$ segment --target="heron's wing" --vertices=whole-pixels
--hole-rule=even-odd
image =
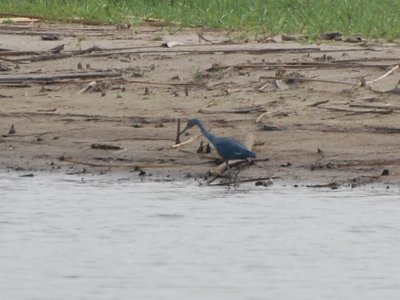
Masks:
[[[228,159],[238,159],[250,157],[254,157],[254,153],[247,149],[245,146],[234,139],[228,138],[222,137],[224,138],[219,138],[217,142],[216,141],[215,146],[218,152],[223,158]]]

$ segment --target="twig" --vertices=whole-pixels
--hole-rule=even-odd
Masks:
[[[259,88],[258,89],[259,92],[262,92],[269,84],[269,82],[267,82],[264,84]]]
[[[93,81],[91,82],[82,89],[81,90],[77,92],[77,95],[84,93],[88,91],[94,90],[92,89],[97,85],[96,81]]]
[[[192,137],[188,140],[179,144],[172,145],[171,147],[173,148],[177,148],[184,145],[188,144],[192,142],[201,136],[202,135],[198,135],[194,137]]]
[[[392,73],[399,68],[399,65],[396,65],[393,67],[387,72],[381,76],[373,80],[369,81],[366,82],[366,85],[369,85],[382,79],[386,77]]]
[[[312,104],[308,105],[308,107],[316,107],[322,104],[327,103],[330,101],[328,100],[320,100],[322,101],[318,101]]]
[[[181,122],[180,118],[178,118],[177,123],[177,133],[176,135],[175,144],[180,144],[180,122],[181,124],[180,120]]]
[[[206,42],[210,43],[211,44],[215,44],[215,43],[204,37],[202,33],[198,32],[197,33],[197,34],[199,38],[200,41],[200,39],[205,41]]]
[[[266,116],[268,112],[266,111],[263,113],[258,117],[257,116],[256,123],[259,123],[260,122],[263,117],[264,119],[264,116]]]

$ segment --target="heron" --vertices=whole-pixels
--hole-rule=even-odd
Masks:
[[[231,180],[232,178],[232,174],[229,165],[229,160],[244,159],[251,158],[255,159],[256,154],[248,149],[247,147],[232,138],[224,137],[219,137],[211,133],[203,124],[200,120],[196,119],[189,119],[187,124],[185,128],[178,134],[181,135],[189,129],[195,126],[199,127],[202,134],[212,143],[214,147],[217,151],[219,155],[223,158],[229,173]]]

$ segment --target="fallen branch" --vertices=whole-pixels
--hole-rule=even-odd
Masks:
[[[325,169],[325,168],[329,169],[342,168],[352,168],[356,167],[361,168],[382,167],[389,166],[400,165],[400,159],[386,160],[381,160],[361,161],[339,162],[329,162],[321,163],[322,158],[321,158],[316,161],[316,163],[312,166],[312,170],[319,169]]]
[[[96,144],[91,144],[90,147],[92,149],[111,150],[122,150],[122,148],[118,146],[108,144],[104,144],[94,143]]]
[[[169,86],[185,86],[198,85],[200,84],[192,82],[182,83],[178,83],[158,82],[146,81],[134,80],[124,79],[124,83],[144,84],[148,85],[152,85]]]
[[[121,51],[111,52],[113,51],[92,54],[86,56],[97,57],[114,55],[137,54],[164,53],[184,54],[186,53],[199,55],[204,54],[227,53],[225,54],[242,53],[256,54],[277,53],[301,53],[316,52],[320,52],[322,49],[314,47],[304,48],[263,48],[259,49],[249,48],[233,48],[223,47],[220,45],[208,45],[207,49],[203,49],[199,46],[196,45],[191,47],[167,48],[140,48],[134,49],[127,51]],[[193,49],[194,47],[198,47],[198,49]]]
[[[351,63],[342,63],[340,60],[335,62],[275,62],[277,63],[272,62],[257,64],[248,64],[226,65],[213,65],[209,70],[215,71],[233,68],[241,70],[246,69],[267,69],[276,68],[280,69],[299,68],[319,68],[317,69],[326,68],[387,68],[393,66],[389,64],[373,64]]]
[[[394,159],[390,160],[382,160],[362,161],[356,161],[352,162],[342,163],[335,164],[335,166],[339,168],[358,167],[372,167],[394,165],[400,165],[400,159]]]
[[[43,54],[43,52],[41,51],[21,51],[10,50],[6,51],[1,51],[0,53],[0,57],[5,56],[19,56],[32,55],[36,55]]]
[[[349,104],[350,107],[360,108],[373,109],[390,110],[400,110],[400,106],[386,105],[372,105],[354,104]]]
[[[35,62],[45,61],[52,60],[62,59],[71,57],[74,55],[67,53],[57,53],[49,52],[51,53],[47,53],[40,55],[31,57],[28,61]],[[16,62],[20,60],[12,60],[15,62]],[[21,61],[27,60],[25,59],[21,59]]]
[[[322,108],[333,111],[350,113],[353,114],[367,114],[371,113],[378,114],[388,114],[393,112],[393,109],[372,110],[354,110],[341,108],[325,107],[321,106],[321,108]]]
[[[245,179],[237,181],[236,182],[237,184],[253,182],[263,181],[268,180],[280,179],[282,177],[273,176],[275,177],[267,177],[253,178]],[[226,186],[231,184],[231,182],[221,182],[213,184],[210,186]]]
[[[4,83],[0,82],[0,86],[7,87],[22,88],[31,87],[31,85],[23,83]]]
[[[266,111],[265,107],[261,105],[256,105],[258,106],[240,108],[229,110],[209,110],[205,108],[202,108],[198,110],[199,113],[208,114],[219,114],[238,113],[243,113],[262,112],[266,112]]]
[[[104,72],[98,72],[80,73],[58,74],[53,74],[49,75],[45,74],[33,75],[26,74],[20,75],[0,75],[0,83],[29,82],[50,82],[54,80],[73,79],[97,78],[106,77],[120,77],[123,75],[120,73],[106,71]]]
[[[281,80],[300,81],[319,82],[326,83],[339,84],[355,86],[356,84],[345,82],[340,81],[324,80],[320,79],[302,78],[293,77],[279,76],[260,76],[259,78],[259,82],[261,80]]]

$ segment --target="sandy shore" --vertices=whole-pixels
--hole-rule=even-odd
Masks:
[[[399,62],[400,50],[395,44],[347,44],[343,43],[303,44],[294,42],[229,44],[229,38],[222,32],[204,31],[203,36],[212,43],[202,40],[193,29],[173,32],[155,27],[124,29],[109,27],[35,23],[26,24],[0,25],[1,70],[0,75],[0,136],[1,168],[27,171],[51,171],[71,174],[90,173],[126,172],[133,176],[139,176],[139,169],[155,178],[180,179],[190,177],[203,177],[216,166],[217,153],[196,153],[202,138],[174,150],[177,119],[200,118],[216,135],[236,137],[240,141],[250,132],[255,138],[253,149],[257,154],[257,163],[244,167],[240,174],[242,180],[270,177],[292,183],[361,185],[366,183],[399,184],[400,156],[398,137],[400,132],[399,93],[394,89],[400,78],[398,70],[372,83]],[[193,129],[182,140],[198,135],[198,129]],[[161,47],[164,42],[177,42],[176,47]],[[92,90],[82,91],[92,81]],[[53,34],[57,40],[43,40]],[[65,48],[48,51],[61,45]],[[15,132],[9,131],[13,124]],[[368,86],[359,86],[362,81]]]

